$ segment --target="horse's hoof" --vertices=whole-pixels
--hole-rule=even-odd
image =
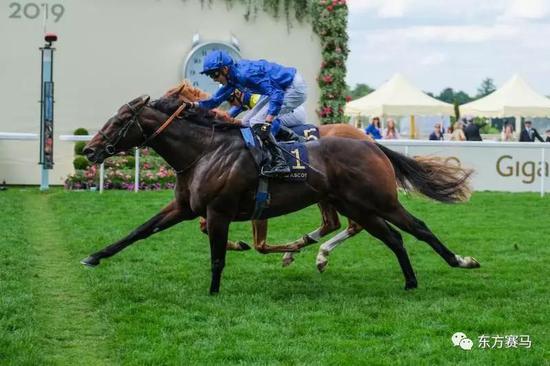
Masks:
[[[90,256],[80,261],[80,263],[86,266],[90,267],[94,267],[98,265],[99,265],[100,261],[92,256]]]
[[[290,265],[294,261],[294,257],[291,254],[285,253],[284,257],[283,255],[282,266],[285,267],[286,267]]]
[[[474,268],[478,268],[480,267],[480,263],[474,258],[469,256],[465,257],[462,257],[458,255],[455,256],[458,262],[458,267],[463,268],[471,269]]]
[[[244,251],[252,249],[251,248],[248,244],[242,241],[238,241],[237,243],[240,249],[240,250]]]
[[[406,283],[405,288],[405,290],[412,290],[417,288],[418,287],[417,282],[415,279],[414,281],[410,281]]]
[[[328,264],[328,252],[323,250],[320,250],[316,258],[316,266],[320,273],[323,273],[326,268],[326,267]]]
[[[471,257],[464,257],[464,260],[468,263],[468,267],[466,268],[480,268],[480,264],[475,258]]]
[[[327,264],[328,266],[328,261],[323,261],[321,262],[317,262],[317,268],[320,273],[323,273],[325,271]]]

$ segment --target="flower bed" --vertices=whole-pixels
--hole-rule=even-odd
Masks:
[[[173,189],[176,181],[175,172],[156,154],[147,149],[140,150],[140,167],[139,190],[148,190]],[[110,158],[104,162],[104,189],[111,189],[134,190],[135,186],[135,158],[131,155],[125,154],[121,154]],[[65,188],[70,190],[97,189],[99,186],[99,174],[100,170],[98,165],[94,164],[85,169],[75,169],[75,172],[67,177],[64,183]]]

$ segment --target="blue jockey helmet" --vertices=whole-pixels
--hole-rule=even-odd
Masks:
[[[203,69],[200,74],[202,74],[217,70],[225,66],[231,66],[234,62],[231,56],[227,52],[223,51],[216,50],[208,53],[205,58],[203,64]]]

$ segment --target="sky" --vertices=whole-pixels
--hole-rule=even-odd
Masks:
[[[545,95],[550,95],[550,0],[348,0],[349,13],[348,28],[350,52],[348,56],[346,81],[352,88],[358,83],[365,83],[375,88],[391,77],[394,73],[399,72],[420,89],[437,94],[446,87],[464,91],[473,96],[484,78],[491,77],[498,88],[515,73],[523,77],[536,91]]]

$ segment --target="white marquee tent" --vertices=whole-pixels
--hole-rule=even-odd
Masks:
[[[446,115],[454,115],[454,106],[431,97],[414,86],[399,73],[394,75],[377,89],[373,92],[361,98],[352,101],[346,104],[345,110],[345,114],[349,116],[377,116],[381,117],[390,116],[411,116],[411,131],[415,131],[414,120],[415,115],[425,116]]]
[[[550,99],[544,96],[539,94],[530,87],[525,80],[516,74],[494,92],[480,99],[460,106],[460,114],[467,116],[494,117],[516,117],[516,131],[520,130],[521,117],[550,117]]]

